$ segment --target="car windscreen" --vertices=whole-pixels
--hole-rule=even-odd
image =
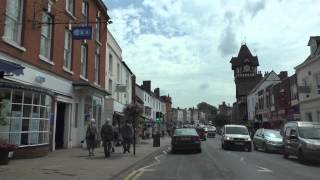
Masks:
[[[281,137],[280,131],[266,130],[264,133],[265,137],[270,138],[282,138],[282,135]]]
[[[236,134],[247,135],[249,134],[247,128],[243,127],[226,127],[226,134]]]
[[[195,129],[176,129],[174,135],[177,136],[196,136],[198,135]]]
[[[307,139],[320,139],[320,126],[311,126],[309,127],[299,127],[299,131],[300,137]]]

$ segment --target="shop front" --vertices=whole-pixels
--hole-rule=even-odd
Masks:
[[[53,93],[45,89],[2,79],[0,82],[0,138],[4,141],[18,146],[18,149],[14,152],[14,157],[27,157],[42,156],[47,154],[49,150],[50,122],[53,121],[52,111]]]

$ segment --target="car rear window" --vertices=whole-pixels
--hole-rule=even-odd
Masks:
[[[195,129],[176,129],[175,132],[174,136],[175,135],[179,136],[184,135],[197,136],[198,135]]]

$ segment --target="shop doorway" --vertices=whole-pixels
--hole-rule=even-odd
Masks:
[[[57,112],[56,123],[55,140],[55,149],[62,149],[64,146],[64,137],[65,123],[66,103],[58,102],[57,105]]]

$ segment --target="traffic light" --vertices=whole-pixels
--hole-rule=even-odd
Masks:
[[[161,116],[160,112],[156,112],[156,123],[160,123],[161,120]]]

